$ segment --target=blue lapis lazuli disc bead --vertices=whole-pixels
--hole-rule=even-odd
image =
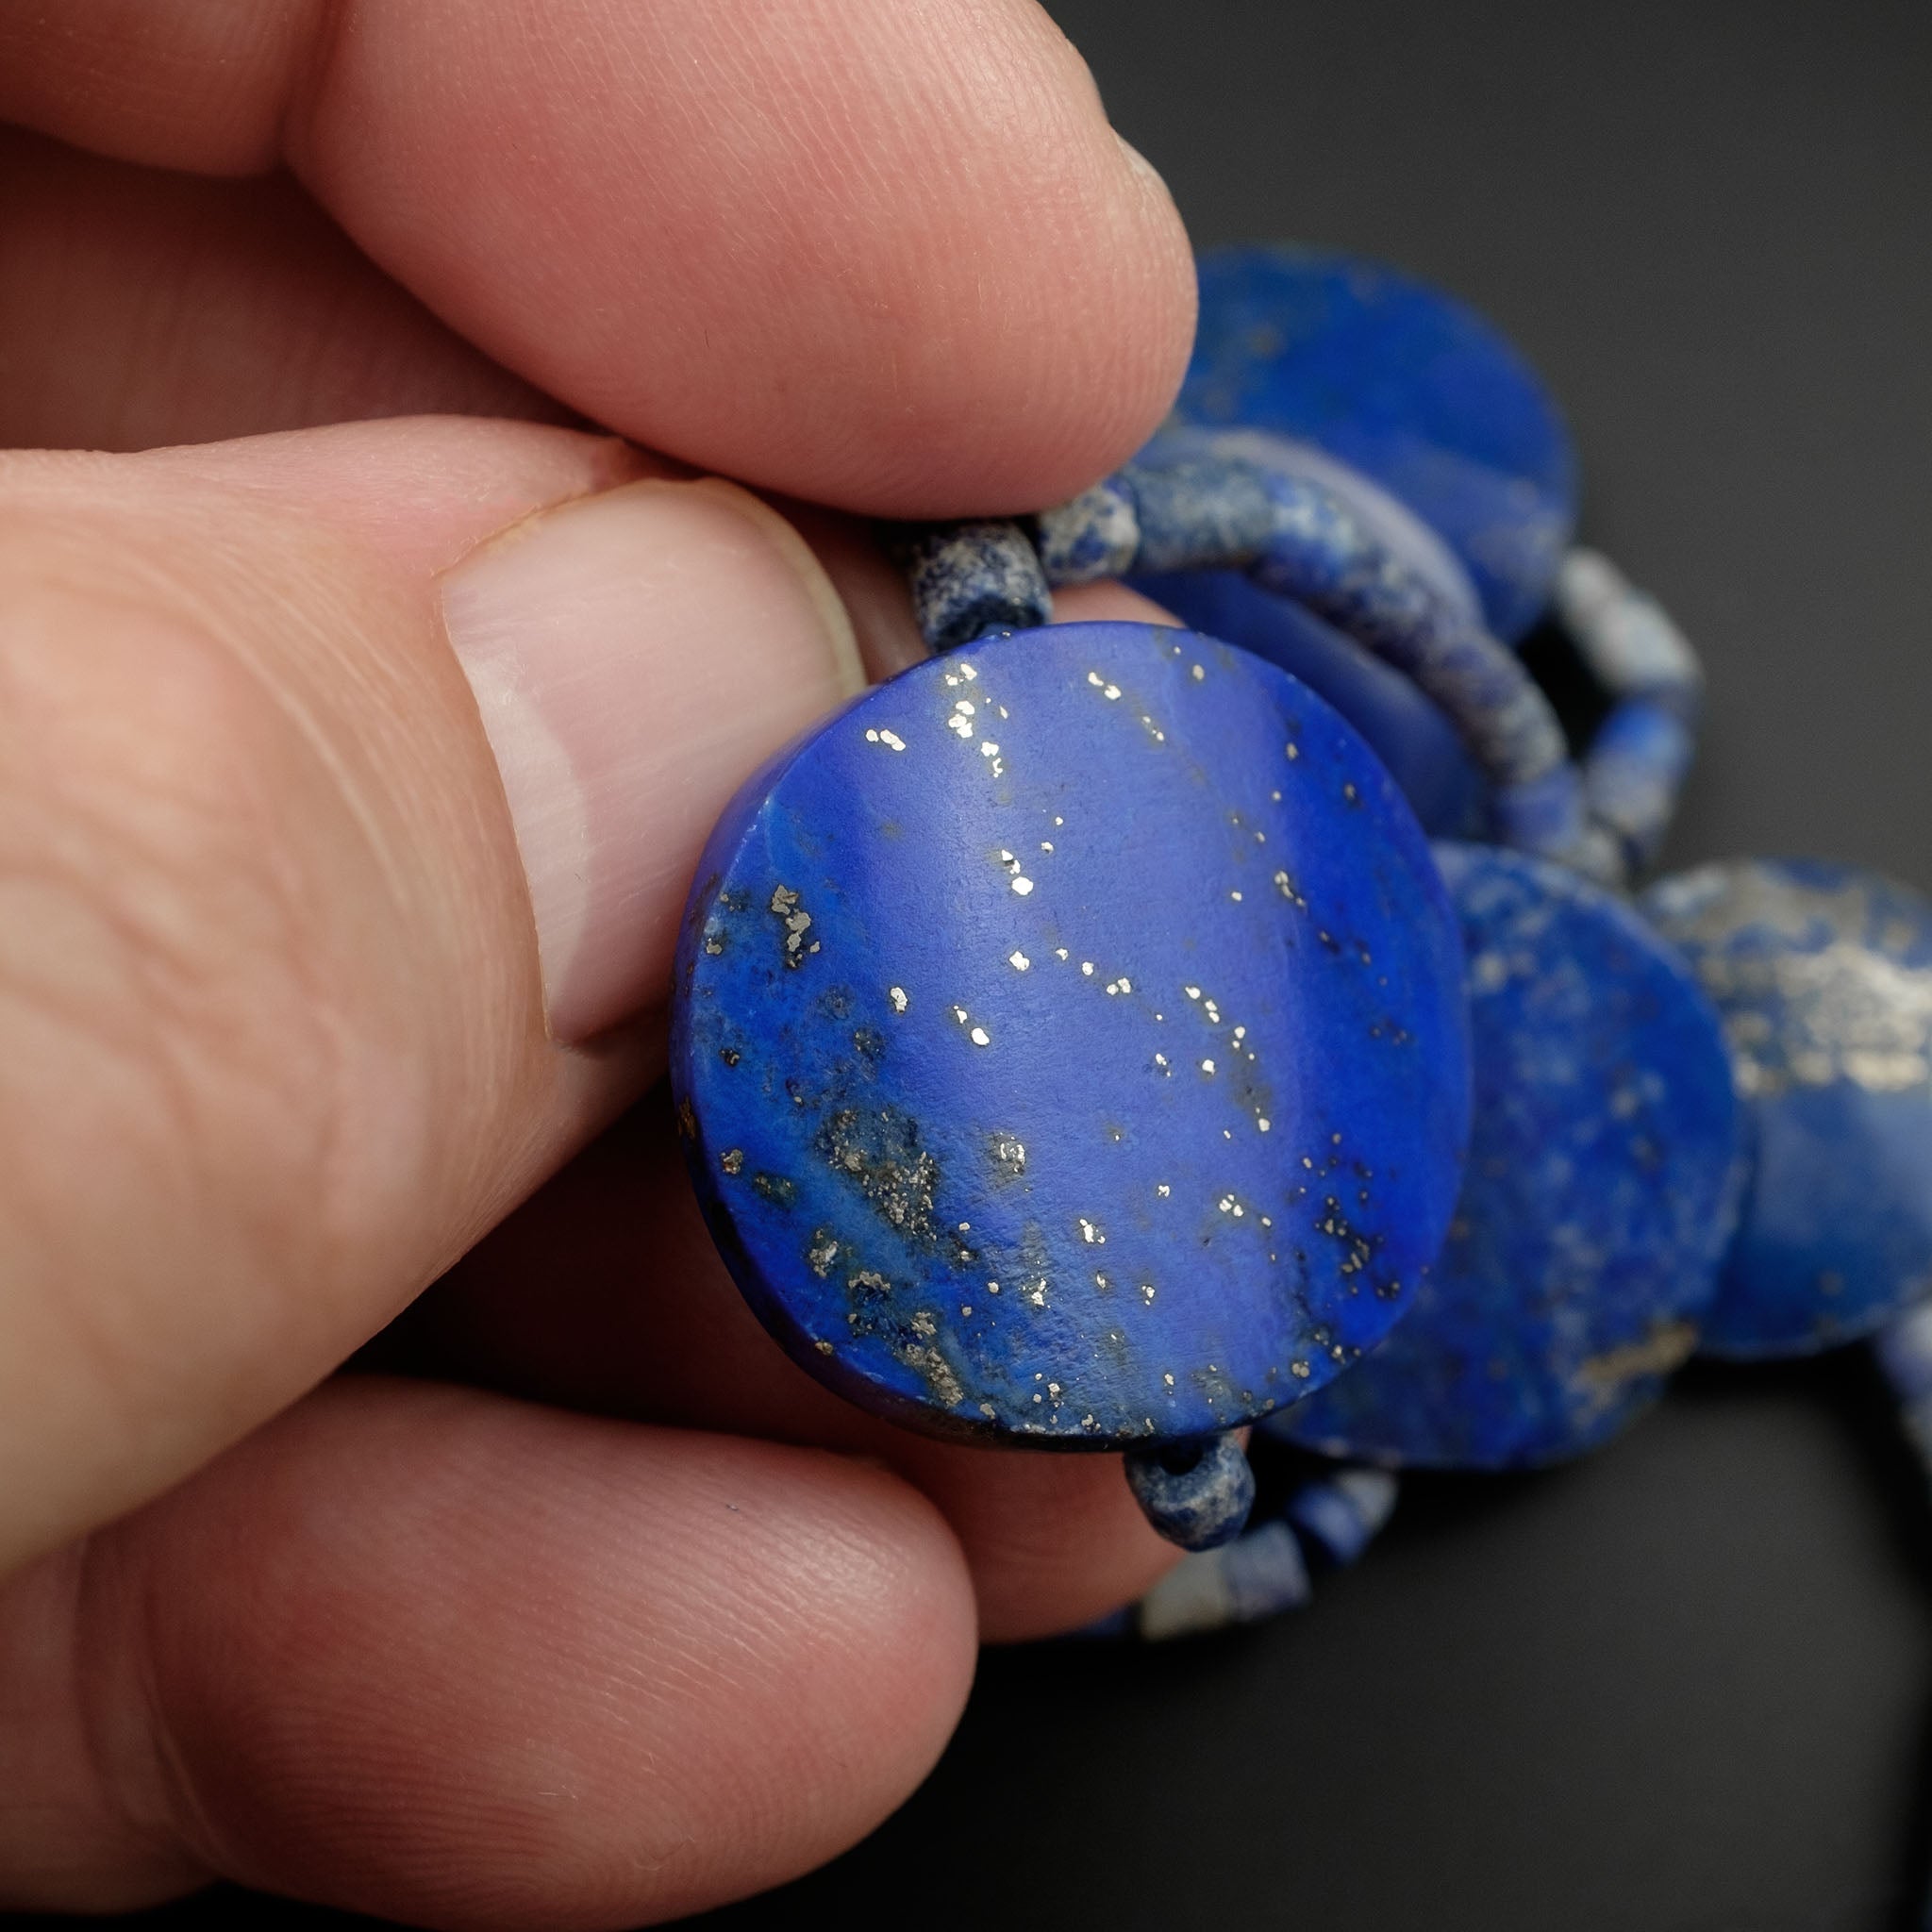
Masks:
[[[1082,1447],[1211,1434],[1294,1401],[1374,1344],[1405,1307],[1448,1222],[1468,1122],[1467,1039],[1457,925],[1414,816],[1357,733],[1294,680],[1226,645],[1158,626],[1103,623],[999,635],[911,668],[789,749],[750,782],[722,818],[700,863],[680,947],[671,1068],[693,1179],[721,1248],[749,1301],[800,1362],[864,1407],[935,1432]]]
[[[1744,1111],[1752,1170],[1740,1226],[1706,1325],[1705,1347],[1713,1354],[1750,1358],[1806,1353],[1866,1335],[1932,1289],[1932,906],[1918,893],[1863,870],[1824,861],[1761,860],[1707,866],[1657,883],[1642,897],[1641,908],[1688,958],[1722,1014]]]
[[[1566,427],[1545,387],[1505,337],[1470,308],[1388,267],[1350,257],[1286,245],[1209,251],[1198,262],[1201,304],[1194,354],[1176,407],[1182,421],[1207,426],[1241,425],[1306,441],[1370,476],[1426,521],[1454,548],[1476,586],[1491,631],[1507,641],[1520,638],[1541,614],[1576,516],[1576,463]]]
[[[1407,1317],[1366,1361],[1272,1424],[1310,1447],[1391,1463],[1493,1469],[1544,1463],[1588,1451],[1633,1418],[1691,1350],[1736,1218],[1739,1121],[1718,1015],[1680,959],[1620,901],[1564,869],[1517,854],[1474,846],[1436,848],[1464,930],[1474,1058],[1474,1119],[1466,1177],[1445,1246]]]

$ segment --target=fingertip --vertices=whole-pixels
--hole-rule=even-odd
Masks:
[[[937,1503],[964,1550],[976,1587],[980,1640],[1001,1643],[1039,1639],[1075,1630],[1141,1595],[1178,1559],[1179,1552],[1152,1530],[1129,1491],[1118,1456],[1005,1454],[919,1442],[897,1456],[898,1466]]]
[[[882,1470],[812,1451],[591,1421],[458,1391],[368,1379],[317,1396],[119,1534],[128,1601],[175,1789],[175,1822],[208,1865],[252,1885],[430,1926],[617,1927],[698,1910],[793,1876],[845,1848],[908,1795],[935,1760],[964,1705],[976,1646],[972,1592],[958,1547],[931,1504]]]

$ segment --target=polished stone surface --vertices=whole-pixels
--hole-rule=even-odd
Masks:
[[[1819,861],[1760,860],[1705,866],[1660,882],[1643,896],[1642,909],[1688,957],[1722,1014],[1746,1116],[1753,1168],[1741,1225],[1706,1327],[1706,1349],[1746,1358],[1808,1352],[1867,1334],[1932,1289],[1932,906],[1917,892],[1857,867]]]
[[[939,1431],[1090,1444],[1208,1433],[1299,1398],[1375,1342],[1408,1302],[1454,1205],[1467,1116],[1466,1019],[1456,923],[1414,816],[1359,737],[1306,688],[1245,654],[1182,631],[1110,623],[991,639],[905,672],[774,761],[725,812],[700,864],[680,952],[672,1059],[698,1193],[742,1290],[799,1361],[863,1405]]]
[[[1690,1355],[1736,1215],[1738,1121],[1717,1015],[1681,962],[1618,900],[1557,867],[1488,848],[1441,846],[1437,852],[1463,926],[1471,1006],[1474,1101],[1469,1165],[1448,1240],[1410,1314],[1367,1361],[1268,1426],[1306,1445],[1343,1455],[1424,1466],[1501,1468],[1544,1463],[1586,1451],[1615,1432],[1659,1393],[1665,1375]]]
[[[1241,425],[1307,441],[1367,475],[1424,519],[1456,551],[1477,587],[1491,628],[1507,641],[1521,637],[1541,613],[1576,515],[1576,466],[1567,429],[1538,375],[1491,324],[1459,302],[1379,263],[1291,245],[1210,250],[1199,259],[1201,315],[1192,361],[1176,408],[1183,422],[1206,425]]]

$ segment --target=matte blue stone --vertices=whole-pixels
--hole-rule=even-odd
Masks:
[[[1505,338],[1467,306],[1382,265],[1335,254],[1291,247],[1242,247],[1208,252],[1198,262],[1201,306],[1194,355],[1176,408],[1183,421],[1205,425],[1244,425],[1307,441],[1369,475],[1424,518],[1456,550],[1477,587],[1491,628],[1507,642],[1520,637],[1541,615],[1576,515],[1576,466],[1567,429],[1542,383]]]
[[[1409,679],[1298,605],[1262,590],[1240,572],[1198,572],[1133,577],[1132,586],[1171,610],[1194,629],[1242,647],[1292,674],[1332,704],[1367,740],[1401,788],[1426,831],[1437,837],[1475,837],[1487,830],[1487,787],[1447,717]]]
[[[671,1060],[694,1181],[723,1252],[753,1307],[803,1364],[864,1406],[935,1431],[1082,1445],[1208,1434],[1271,1410],[1321,1383],[1386,1333],[1447,1225],[1467,1124],[1467,1041],[1457,924],[1414,816],[1362,741],[1324,703],[1275,669],[1217,641],[1155,626],[1106,623],[1002,635],[912,667],[778,757],[727,808],[701,860],[681,943]]]
[[[1150,1523],[1163,1537],[1192,1552],[1213,1549],[1235,1540],[1245,1525],[1255,1498],[1256,1481],[1239,1439],[1230,1432],[1208,1438],[1129,1451],[1124,1461],[1128,1485]]]
[[[1474,1110],[1465,1183],[1445,1247],[1408,1316],[1369,1359],[1270,1426],[1311,1447],[1370,1459],[1435,1466],[1497,1468],[1542,1463],[1589,1450],[1626,1423],[1659,1391],[1664,1376],[1691,1352],[1736,1215],[1738,1118],[1723,1036],[1713,1008],[1681,961],[1620,901],[1558,866],[1495,849],[1443,846],[1437,853],[1463,925],[1474,1047]]]
[[[1741,1224],[1704,1335],[1707,1352],[1743,1357],[1806,1353],[1865,1335],[1932,1289],[1932,905],[1915,891],[1857,868],[1820,861],[1761,860],[1700,868],[1656,884],[1641,899],[1642,909],[1688,957],[1724,1019],[1753,1165]]]

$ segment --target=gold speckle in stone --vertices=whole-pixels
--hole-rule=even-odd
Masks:
[[[1140,1292],[1144,1302],[1150,1306],[1156,1298],[1156,1291],[1153,1285],[1149,1283],[1141,1283],[1140,1287]]]
[[[967,681],[973,681],[976,679],[978,675],[975,667],[970,662],[962,663],[960,675]]]
[[[1215,1064],[1211,1057],[1201,1060],[1200,1067],[1204,1074],[1211,1075],[1215,1073]]]
[[[1358,804],[1360,800],[1360,794],[1358,790],[1353,782],[1346,782],[1341,790],[1345,801],[1352,805]]]
[[[1121,695],[1121,689],[1116,685],[1109,683],[1103,687],[1103,696],[1109,701],[1116,701]]]
[[[1265,843],[1265,832],[1257,829],[1253,834],[1256,843]]]
[[[1107,985],[1106,991],[1109,995],[1131,992],[1132,989],[1131,983],[1127,976],[1124,974]]]
[[[1183,991],[1190,1000],[1198,1000],[1201,996],[1201,990],[1195,986],[1183,986]]]
[[[1075,1217],[1084,1241],[1089,1244],[1106,1244],[1106,1234],[1099,1228],[1098,1224],[1084,1217]]]
[[[986,1047],[990,1045],[990,1036],[984,1027],[975,1026],[971,1029],[969,1037],[975,1046]]]
[[[1168,1198],[1171,1194],[1171,1188],[1170,1184],[1163,1182],[1157,1184],[1156,1191],[1159,1198]]]
[[[1036,1404],[1040,1404],[1043,1402],[1043,1397],[1042,1393],[1036,1391],[1032,1397],[1032,1401]]]
[[[1108,1278],[1103,1272],[1096,1272],[1093,1276],[1094,1283],[1097,1289],[1103,1291],[1110,1290],[1110,1283]]]
[[[1271,1130],[1271,1122],[1267,1117],[1257,1116],[1257,1129],[1264,1134]]]
[[[1064,820],[1063,816],[1056,815],[1053,822],[1056,827],[1060,827],[1064,825]]]
[[[1023,973],[1030,969],[1031,960],[1021,951],[1017,949],[1008,956],[1008,962],[1015,971]]]
[[[1174,1375],[1170,1372],[1164,1372],[1162,1379],[1165,1385],[1171,1389],[1174,1386]]]
[[[1209,997],[1203,1000],[1204,1009],[1210,1024],[1219,1025],[1221,1019],[1221,1015],[1217,1005],[1213,998]]]
[[[1291,1364],[1291,1373],[1299,1379],[1307,1380],[1311,1373],[1309,1365],[1306,1360],[1296,1360]]]
[[[1300,756],[1299,747],[1293,741],[1289,741],[1284,747],[1286,757],[1291,761],[1298,760]]]
[[[1033,883],[1029,878],[1016,874],[1011,881],[1011,890],[1017,894],[1024,897],[1029,894],[1033,889]]]
[[[1154,1056],[1154,1064],[1166,1070],[1169,1064],[1164,1054],[1157,1052]]]
[[[1029,1305],[1042,1309],[1046,1305],[1046,1281],[1041,1277],[1023,1291],[1023,1297]]]
[[[1084,976],[1091,976],[1094,971],[1093,961],[1082,961],[1081,966],[1081,971]]]
[[[896,986],[889,988],[889,998],[895,1014],[903,1014],[908,1010],[908,999],[903,988]]]
[[[1196,662],[1191,666],[1191,675],[1193,680],[1199,682],[1205,680],[1205,670],[1202,664]]]
[[[733,1148],[727,1150],[722,1155],[720,1164],[723,1170],[726,1174],[735,1176],[741,1172],[743,1160],[742,1149]]]
[[[958,1024],[963,1024],[967,1022],[969,1015],[966,1009],[955,1004],[952,1009],[955,1019]]]
[[[987,1283],[988,1292],[997,1295],[1001,1291],[1001,1286],[999,1282],[991,1280]]]
[[[981,1412],[989,1419],[996,1419],[997,1411],[993,1404],[989,1401],[984,1401],[979,1405]]]
[[[1047,1392],[1058,1403],[1061,1392],[1061,1385],[1057,1382],[1049,1381],[1047,1385]]]
[[[971,1318],[974,1311],[973,1305],[963,1303],[960,1307],[960,1314],[962,1319]]]
[[[867,742],[880,743],[894,752],[904,752],[906,748],[905,741],[890,729],[877,730],[868,729],[865,735]]]
[[[1231,890],[1229,896],[1232,901],[1238,903],[1241,902],[1242,898],[1241,892],[1237,890]]]
[[[1042,841],[1040,844],[1040,849],[1043,852],[1051,854],[1055,849],[1051,841]]]
[[[834,1346],[830,1341],[821,1339],[814,1342],[815,1349],[822,1354],[829,1356],[834,1353]]]
[[[1096,671],[1090,671],[1087,675],[1087,680],[1090,685],[1097,689],[1101,687],[1104,681]]]
[[[960,699],[957,704],[953,714],[947,721],[948,727],[964,741],[970,741],[974,735],[973,718],[974,714],[974,706],[968,700]]]
[[[1217,1204],[1219,1210],[1224,1213],[1228,1212],[1236,1206],[1232,1195],[1224,1195]]]

